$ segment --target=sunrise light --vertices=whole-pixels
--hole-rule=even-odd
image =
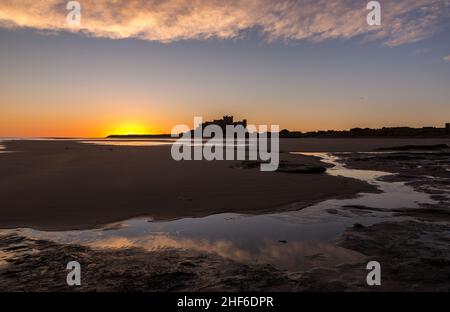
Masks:
[[[138,123],[127,123],[129,122],[121,124],[111,128],[112,129],[108,131],[108,134],[121,135],[129,135],[133,134],[136,135],[151,134],[153,130],[149,126]]]

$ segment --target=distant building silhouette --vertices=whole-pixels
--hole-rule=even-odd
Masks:
[[[211,125],[216,125],[222,128],[223,132],[224,131],[226,130],[226,126],[238,126],[240,125],[244,127],[245,129],[247,126],[247,120],[244,119],[244,120],[236,122],[234,122],[234,117],[232,116],[225,116],[221,119],[215,120],[214,121],[204,122],[202,125],[203,128],[208,126]]]
[[[247,132],[247,120],[245,119],[241,121],[235,122],[233,116],[229,116],[227,115],[220,119],[219,119],[211,121],[207,121],[201,124],[202,125],[190,131],[193,133],[200,127],[203,129],[208,126],[213,125],[219,126],[222,130],[224,135],[226,133],[227,127],[228,126],[232,126],[234,127],[239,126],[243,126],[243,127]]]
[[[301,132],[291,132],[287,129],[280,131],[280,138],[304,138],[308,137],[325,138],[353,138],[376,137],[450,137],[450,123],[446,123],[444,128],[439,128],[427,126],[421,128],[401,127],[385,127],[377,129],[363,128],[354,128],[347,131],[332,130],[324,131],[316,131],[303,133]]]

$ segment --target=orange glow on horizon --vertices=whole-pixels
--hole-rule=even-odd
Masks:
[[[17,118],[8,120],[0,125],[0,137],[74,137],[97,138],[102,138],[111,135],[134,135],[155,134],[168,133],[163,131],[171,125],[160,125],[152,122],[138,121],[125,121],[107,119],[100,122],[91,119],[85,120],[75,120],[63,118],[57,120],[22,118],[20,122],[16,122]]]
[[[102,136],[115,135],[138,135],[153,134],[157,133],[153,127],[147,125],[142,123],[132,122],[125,122],[112,127],[102,133]]]

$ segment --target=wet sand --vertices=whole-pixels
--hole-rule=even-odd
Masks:
[[[402,217],[400,221],[391,220],[368,226],[356,224],[352,227],[347,228],[337,241],[337,245],[363,254],[369,259],[379,261],[382,266],[383,284],[376,290],[385,291],[450,291],[450,214],[450,172],[449,149],[445,148],[441,150],[429,152],[425,150],[408,152],[402,151],[394,151],[390,153],[364,154],[343,154],[341,160],[350,168],[374,170],[381,169],[395,174],[380,179],[390,182],[402,182],[412,187],[417,191],[428,194],[435,202],[430,204],[421,204],[419,208],[407,207],[399,207],[394,209],[384,210],[391,213],[393,217]],[[334,277],[352,286],[352,278],[360,280],[365,278],[361,271],[351,278],[346,272],[348,267],[328,271],[322,270],[323,274]],[[342,207],[357,213],[371,214],[380,210],[378,208],[360,206],[362,207]]]
[[[419,208],[403,207],[388,209],[360,206],[344,206],[329,214],[342,214],[351,220],[355,216],[365,216],[382,211],[395,217],[402,216],[402,220],[387,217],[385,221],[367,226],[356,224],[347,228],[336,240],[335,245],[360,254],[363,260],[356,263],[344,263],[331,267],[318,265],[304,271],[281,270],[272,265],[256,263],[249,265],[231,260],[212,252],[175,248],[161,249],[150,251],[134,247],[110,248],[97,248],[52,242],[45,240],[22,237],[18,234],[0,235],[0,290],[19,291],[322,291],[449,291],[450,257],[450,223],[449,196],[450,177],[447,150],[437,153],[416,153],[348,154],[342,155],[341,161],[351,168],[382,169],[396,174],[382,179],[388,181],[402,181],[422,192],[428,193],[437,201],[433,204],[422,204]],[[81,288],[68,288],[65,282],[65,272],[61,264],[73,259],[79,260],[83,267],[83,282]],[[382,268],[382,286],[370,287],[366,284],[366,263],[373,260],[380,261]],[[284,155],[288,161],[299,161],[313,165],[318,165],[315,158]],[[262,174],[256,170],[225,166],[223,169],[249,174]],[[313,180],[324,175],[282,175],[283,177]],[[50,147],[60,150],[62,141]],[[104,146],[102,152],[115,153]],[[374,150],[379,147],[375,144],[367,148]],[[93,155],[89,148],[85,154]],[[86,148],[70,145],[69,148]],[[14,142],[18,148],[22,142]],[[395,142],[391,146],[401,146]],[[60,154],[53,151],[49,155]],[[128,156],[134,153],[127,151]]]
[[[367,227],[358,224],[346,230],[337,241],[337,245],[362,254],[364,260],[358,263],[346,263],[331,267],[323,267],[319,265],[307,271],[294,272],[278,269],[272,265],[257,263],[249,265],[222,257],[217,254],[186,249],[171,248],[148,251],[141,248],[91,248],[86,246],[61,244],[49,241],[32,239],[13,234],[0,236],[0,291],[29,291],[33,292],[58,291],[122,291],[149,291],[153,292],[172,291],[291,291],[337,292],[348,291],[394,291],[398,292],[411,291],[450,291],[449,279],[450,267],[449,223],[426,223],[413,221],[384,222]],[[66,283],[66,272],[63,265],[75,258],[83,267],[82,284],[78,287],[68,287]],[[382,286],[371,287],[366,284],[366,263],[374,260],[380,262],[382,267]]]
[[[78,143],[73,141],[12,141],[3,143],[9,151],[15,152],[0,155],[0,228],[29,227],[46,230],[88,229],[127,219],[143,216],[159,220],[206,216],[219,213],[230,212],[254,214],[299,209],[330,198],[350,197],[362,192],[375,191],[374,187],[357,180],[318,174],[295,174],[275,172],[260,172],[258,168],[242,169],[237,161],[193,161],[175,162],[170,155],[170,146],[137,147],[123,146],[104,146]],[[317,159],[284,153],[280,156],[284,163],[319,166],[324,165]]]
[[[0,291],[30,291],[34,292],[53,291],[140,291],[150,291],[154,292],[177,291],[286,291],[298,289],[300,284],[286,272],[282,272],[269,265],[258,264],[246,265],[226,259],[215,254],[179,249],[162,249],[151,253],[139,248],[109,249],[92,249],[87,247],[75,245],[61,245],[49,241],[33,240],[14,235],[0,236]],[[66,273],[62,263],[66,263],[72,259],[77,259],[82,266],[82,283],[80,287],[68,287],[66,283]],[[6,265],[1,267],[2,251],[11,257],[4,256]]]
[[[325,152],[329,153],[340,152],[365,152],[374,151],[380,148],[387,148],[396,146],[419,145],[434,145],[445,144],[450,145],[450,139],[430,138],[353,138],[349,139],[343,138],[305,138],[301,139],[280,139],[280,150],[286,152],[298,151],[301,152]]]

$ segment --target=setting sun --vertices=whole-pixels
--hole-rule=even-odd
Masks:
[[[144,125],[136,123],[123,123],[111,129],[113,130],[108,131],[108,134],[123,135],[128,135],[133,134],[140,135],[153,133],[151,127]]]

